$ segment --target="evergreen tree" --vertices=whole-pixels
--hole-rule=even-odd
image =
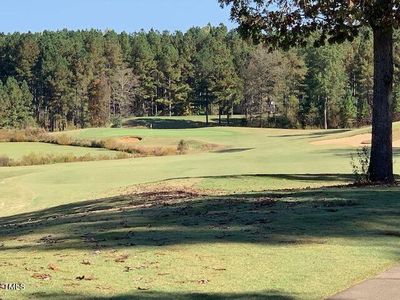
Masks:
[[[93,80],[89,87],[89,121],[91,126],[96,127],[102,127],[107,125],[110,119],[110,103],[111,91],[109,83],[106,77],[102,76],[101,78]]]
[[[0,84],[0,112],[1,120],[0,127],[13,128],[20,128],[25,127],[31,123],[32,119],[32,111],[31,107],[32,101],[32,95],[29,90],[28,84],[24,81],[20,85],[15,78],[9,77],[7,80],[5,85]]]
[[[139,86],[136,92],[136,97],[135,110],[137,115],[149,114],[149,107],[151,113],[157,115],[157,106],[154,104],[157,96],[157,87],[156,83],[157,69],[157,65],[155,60],[155,56],[148,41],[145,33],[141,32],[134,37],[132,44],[132,63],[133,69],[139,81]]]

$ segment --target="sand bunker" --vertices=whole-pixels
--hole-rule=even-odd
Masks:
[[[367,146],[371,144],[371,135],[372,134],[368,133],[366,134],[362,134],[349,137],[335,139],[325,140],[313,142],[310,144],[322,146],[327,145],[348,146],[353,147],[358,147]],[[400,140],[396,140],[394,141],[393,142],[393,147],[400,147]]]

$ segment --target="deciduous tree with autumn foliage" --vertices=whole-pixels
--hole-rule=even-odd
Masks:
[[[398,26],[400,17],[399,5],[400,1],[394,0],[334,0],[313,1],[303,0],[299,1],[283,0],[218,0],[223,5],[231,5],[231,17],[239,22],[240,26],[239,30],[243,35],[250,36],[256,41],[265,43],[271,47],[276,46],[287,48],[306,44],[315,33],[319,36],[314,41],[316,46],[322,45],[326,42],[343,42],[347,40],[353,40],[363,27],[370,27],[373,33],[374,55],[374,82],[372,124],[372,145],[369,171],[371,182],[394,183],[393,167],[392,132],[393,94],[393,41],[394,29]]]

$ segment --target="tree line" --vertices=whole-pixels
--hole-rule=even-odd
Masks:
[[[365,28],[352,42],[314,47],[292,47],[289,51],[279,50],[271,52],[244,39],[234,30],[229,32],[224,25],[191,28],[186,32],[173,32],[143,31],[131,34],[111,31],[104,32],[95,30],[0,34],[0,128],[39,126],[51,131],[74,127],[79,128],[104,126],[129,116],[175,116],[197,114],[204,114],[207,121],[210,114],[227,115],[228,124],[232,114],[243,114],[243,125],[294,128],[316,127],[323,128],[340,128],[366,125],[370,123],[373,92],[373,53],[371,31]],[[400,94],[400,87],[395,83],[395,103]],[[400,72],[396,68],[395,82],[400,82]],[[400,61],[399,51],[395,51],[396,61]]]

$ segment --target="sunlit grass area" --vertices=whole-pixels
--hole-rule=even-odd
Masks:
[[[106,128],[71,131],[66,134],[83,139],[105,139],[113,137],[138,137],[138,145],[176,145],[182,140],[199,145],[219,145],[206,151],[177,155],[24,167],[0,168],[0,230],[1,236],[0,281],[25,283],[27,287],[23,292],[1,291],[5,299],[266,299],[319,299],[335,293],[373,275],[398,262],[399,232],[398,215],[400,190],[396,188],[363,188],[337,187],[353,182],[350,156],[357,148],[313,144],[316,140],[340,138],[349,131],[259,129],[224,127],[176,129],[185,126],[180,119],[174,119],[178,124],[172,130],[168,119],[159,118],[157,125],[167,129],[129,128],[112,129]],[[43,147],[41,151],[94,151],[103,154],[104,150],[42,144],[13,144],[0,144],[17,158],[31,147]],[[394,170],[399,171],[397,159]]]

